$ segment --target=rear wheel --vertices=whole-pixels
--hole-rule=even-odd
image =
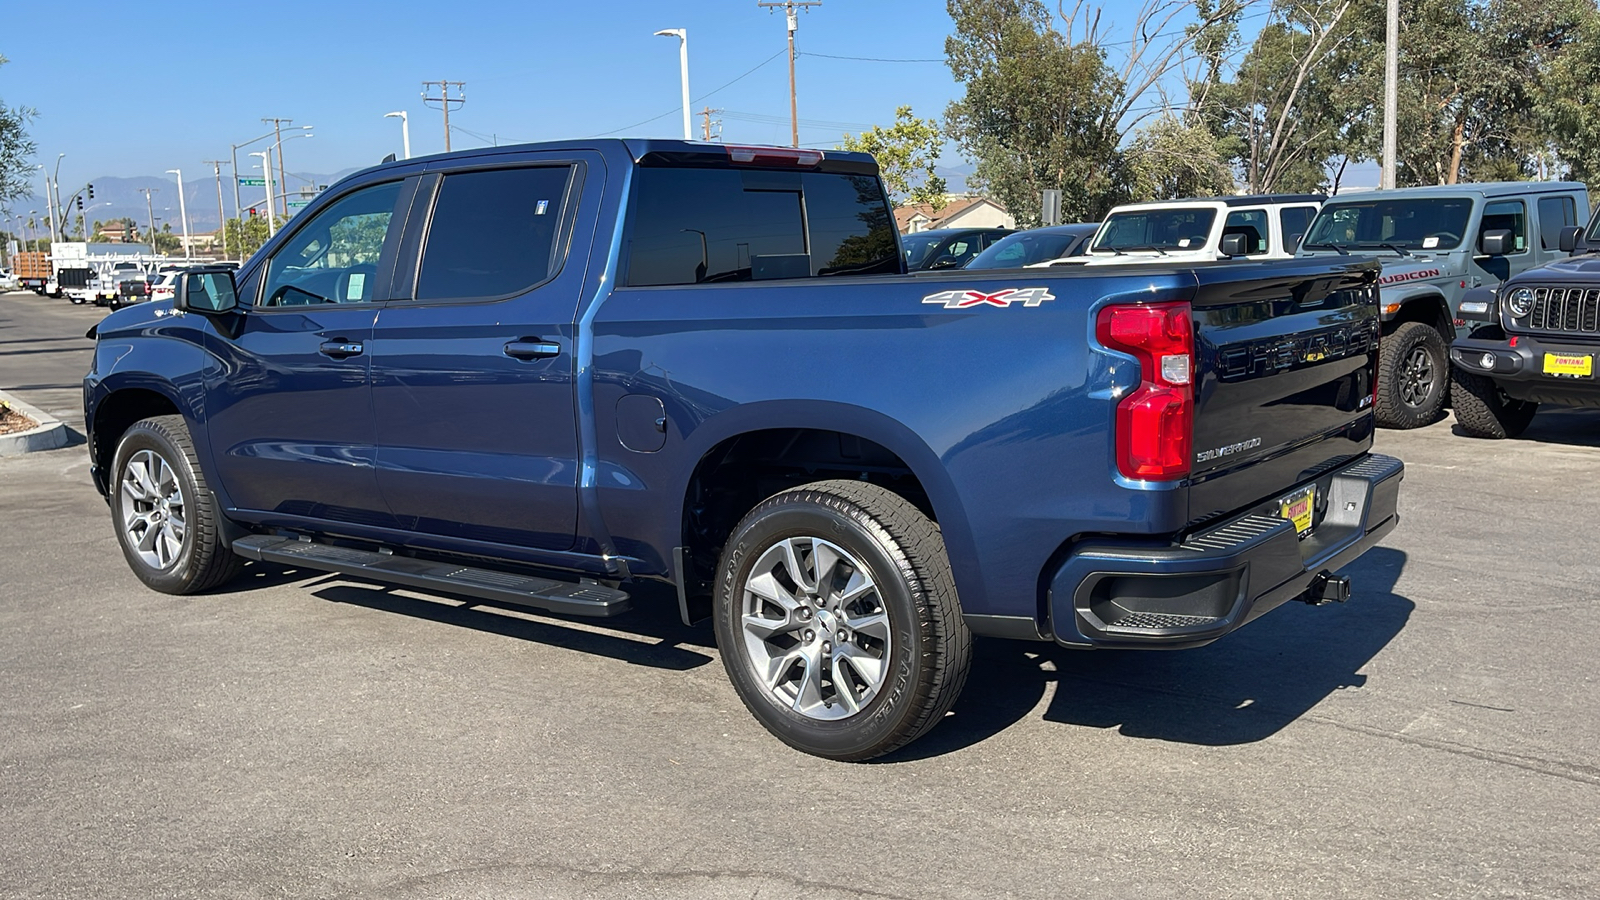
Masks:
[[[786,491],[764,501],[736,527],[723,552],[715,598],[715,626],[725,667],[746,708],[774,735],[803,752],[839,760],[865,760],[893,751],[927,732],[949,711],[963,687],[970,662],[971,638],[962,618],[940,530],[911,503],[883,488],[861,482],[823,481]]]
[[[175,415],[144,419],[131,426],[120,441],[114,458],[111,509],[119,543],[134,574],[150,588],[169,594],[190,594],[216,587],[237,574],[243,561],[228,548],[220,530],[221,518],[201,470],[183,418]]]
[[[1427,425],[1437,420],[1444,404],[1449,378],[1449,364],[1444,340],[1437,329],[1424,323],[1406,321],[1382,340],[1379,356],[1378,392],[1376,419],[1380,426],[1398,429],[1411,429]]]
[[[1529,425],[1538,408],[1537,403],[1512,399],[1491,379],[1457,369],[1452,374],[1453,389],[1452,396],[1455,417],[1463,432],[1469,436],[1490,439],[1503,439],[1520,435]]]

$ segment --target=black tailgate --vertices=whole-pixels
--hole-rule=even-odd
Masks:
[[[1371,449],[1374,423],[1372,401],[1379,335],[1378,263],[1362,259],[1311,258],[1254,263],[1223,263],[1195,267],[1198,286],[1193,304],[1197,374],[1190,517],[1195,523],[1271,498]]]

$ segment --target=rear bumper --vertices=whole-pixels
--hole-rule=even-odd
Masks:
[[[1542,371],[1545,353],[1595,356],[1600,367],[1600,343],[1557,342],[1519,335],[1514,346],[1506,339],[1459,338],[1451,344],[1451,362],[1463,371],[1490,378],[1511,397],[1520,400],[1568,406],[1600,407],[1600,368],[1595,376],[1579,377],[1548,375]],[[1484,364],[1490,354],[1494,357],[1492,364]]]
[[[1060,566],[1050,584],[1049,601],[1055,640],[1066,645],[1092,647],[1192,647],[1209,643],[1285,602],[1303,596],[1317,578],[1347,565],[1376,544],[1398,524],[1397,499],[1405,468],[1399,459],[1373,454],[1316,478],[1317,514],[1312,532],[1301,540],[1292,522],[1279,517],[1277,497],[1174,545],[1128,540],[1095,541],[1078,546]]]

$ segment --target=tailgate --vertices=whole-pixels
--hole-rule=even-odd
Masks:
[[[1197,373],[1190,522],[1214,518],[1279,494],[1371,449],[1374,424],[1372,402],[1379,334],[1378,263],[1365,260],[1314,258],[1256,263],[1224,263],[1194,269],[1199,282],[1193,305]]]

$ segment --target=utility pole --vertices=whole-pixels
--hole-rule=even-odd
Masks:
[[[1391,189],[1396,188],[1397,154],[1398,58],[1399,28],[1399,0],[1387,0],[1383,143],[1380,188]]]
[[[221,236],[224,259],[228,257],[226,228],[226,221],[222,189],[220,179],[220,166],[226,162],[218,160],[202,161],[213,165],[216,182],[219,211],[219,229]]]
[[[449,120],[450,104],[464,104],[464,82],[441,81],[423,81],[422,98],[425,104],[432,102],[439,102],[443,111],[443,117],[445,133],[445,152],[451,152],[451,141]],[[437,85],[440,89],[440,96],[436,97],[430,96],[429,89]],[[452,85],[456,88],[457,97],[450,97],[450,89]]]
[[[264,117],[260,120],[265,124],[271,124],[274,128],[275,145],[278,149],[278,159],[279,173],[278,184],[283,185],[287,183],[284,175],[284,163],[281,148],[282,139],[281,134],[281,124],[293,123],[291,119],[283,118]],[[287,196],[285,191],[283,217],[287,220]]]
[[[702,111],[702,139],[707,142],[712,141],[712,129],[713,121],[711,117],[713,113],[721,112],[721,110],[714,110],[707,105]],[[716,123],[720,126],[720,122]]]
[[[150,241],[152,252],[155,252],[155,237],[156,233],[155,218],[153,214],[153,205],[151,195],[160,190],[153,188],[141,188],[137,190],[146,195],[147,205],[147,214],[150,225]]]
[[[822,5],[821,0],[763,0],[757,5],[770,10],[784,9],[786,14],[791,117],[791,143],[795,148],[799,146],[795,71],[795,48],[794,41],[798,23],[797,9],[813,7]]]

